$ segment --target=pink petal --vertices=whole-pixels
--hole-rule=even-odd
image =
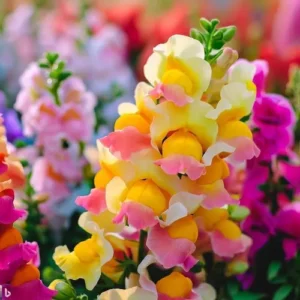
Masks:
[[[182,267],[185,270],[183,271],[187,271],[187,272],[193,267],[197,264],[198,260],[192,256],[188,256],[186,260],[183,262]]]
[[[31,243],[25,242],[25,243],[12,246],[0,251],[0,255],[1,259],[0,264],[0,285],[9,282],[12,278],[17,269],[21,266],[31,261],[36,261],[39,256],[38,250],[36,247],[35,243]]]
[[[14,200],[14,194],[12,190],[7,190],[5,195],[1,196],[0,199],[0,208],[1,206],[0,213],[0,224],[11,224],[15,222],[17,220],[26,216],[26,211],[18,209],[15,209],[13,202]]]
[[[127,217],[128,224],[137,229],[138,230],[144,229],[149,227],[153,227],[158,222],[152,209],[146,206],[139,203],[128,201],[130,202],[127,202],[123,203],[121,210],[117,216],[115,217],[113,221],[118,224],[122,222],[125,216]]]
[[[211,235],[211,241],[213,252],[222,257],[231,258],[235,256],[236,254],[241,253],[245,251],[251,246],[252,242],[252,240],[248,237],[244,235],[242,235],[239,239],[233,240],[228,239],[223,236],[219,231],[213,231]]]
[[[238,137],[228,140],[226,140],[226,143],[235,148],[236,148],[234,152],[228,157],[229,162],[233,164],[238,164],[247,160],[249,160],[260,155],[260,150],[256,145],[252,139],[245,137]]]
[[[111,133],[107,136],[99,140],[105,147],[109,148],[110,152],[116,156],[119,156],[121,159],[126,160],[130,159],[131,155],[136,152],[138,152],[144,149],[151,148],[151,139],[149,135],[140,133],[135,127],[127,127],[125,129]]]
[[[187,174],[190,179],[193,180],[197,180],[202,175],[205,173],[205,168],[204,164],[202,164],[194,158],[190,156],[182,155],[173,155],[166,158],[161,159],[156,161],[155,164],[161,167],[166,174],[172,175],[183,174]]]
[[[83,207],[90,212],[94,214],[98,214],[106,210],[106,208],[105,189],[101,189],[96,188],[92,189],[89,195],[85,196],[79,196],[75,201],[76,204]]]
[[[50,289],[49,289],[45,286],[43,284],[41,280],[34,280],[29,282],[28,282],[19,286],[13,286],[6,284],[2,286],[2,290],[7,289],[11,294],[9,298],[5,298],[3,299],[14,300],[51,300],[57,293],[58,292]]]
[[[178,85],[171,85],[157,84],[153,90],[149,93],[150,96],[156,99],[164,98],[168,101],[172,102],[176,105],[180,107],[181,107],[189,103],[193,102],[193,100],[191,97],[187,96],[184,90],[185,89]]]
[[[297,241],[293,239],[285,238],[283,241],[283,249],[285,254],[285,258],[286,260],[290,260],[294,258],[296,256],[297,252]]]
[[[200,188],[202,194],[206,196],[201,204],[204,208],[209,209],[221,207],[225,205],[236,204],[238,204],[238,201],[233,199],[227,190],[225,189],[224,184],[222,180],[219,180],[214,183],[209,185],[205,185]]]
[[[166,230],[162,228],[158,225],[156,225],[149,230],[148,235],[147,241],[146,245],[152,252],[158,261],[163,267],[168,269],[177,265],[182,265],[189,258],[196,248],[194,244],[190,240],[182,238],[176,239],[171,238]]]

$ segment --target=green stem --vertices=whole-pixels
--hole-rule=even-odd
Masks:
[[[54,98],[55,104],[59,106],[61,105],[61,103],[59,97],[58,92],[60,85],[60,81],[56,81],[53,86],[50,90]]]
[[[139,241],[138,258],[138,264],[140,264],[140,263],[143,259],[145,255],[145,244],[147,236],[147,231],[143,230],[141,230],[140,233]]]

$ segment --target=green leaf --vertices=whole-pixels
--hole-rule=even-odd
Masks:
[[[41,68],[48,69],[50,67],[47,63],[41,62],[39,64],[40,69]]]
[[[274,279],[275,279],[279,272],[282,265],[280,261],[272,261],[269,266],[268,269],[267,278],[268,276],[268,281],[270,281]]]
[[[223,35],[222,31],[218,30],[214,33],[213,38],[216,40],[222,40],[223,39]]]
[[[229,26],[227,27],[226,28],[226,29],[223,34],[223,41],[228,42],[233,38],[235,34],[237,29],[236,28],[235,26]]]
[[[14,144],[16,148],[19,148],[17,149],[22,148],[23,148],[27,146],[26,142],[20,139],[16,140],[15,140]]]
[[[47,54],[46,52],[46,58],[50,65],[53,65],[55,63],[59,56],[59,54],[57,53],[48,52]]]
[[[222,55],[223,51],[223,49],[222,49],[219,51],[214,55],[211,55],[213,56],[209,58],[210,65],[211,64],[215,63],[215,61]]]
[[[200,20],[200,24],[207,32],[211,32],[212,28],[212,25],[210,21],[209,21],[205,18],[201,18]]]
[[[239,120],[242,122],[246,122],[250,119],[251,115],[250,113],[249,115],[245,116]]]
[[[282,284],[287,282],[287,278],[286,275],[280,275],[270,281],[272,284]]]
[[[232,298],[234,298],[235,295],[239,293],[239,287],[238,283],[234,281],[230,281],[227,285],[227,289],[229,294],[231,297]]]
[[[222,40],[213,40],[212,43],[212,47],[217,50],[221,49],[224,45],[224,41]]]
[[[190,36],[195,39],[198,40],[198,37],[200,33],[198,29],[194,28],[191,28],[190,32]]]
[[[232,297],[233,300],[259,300],[264,298],[266,296],[262,294],[258,294],[250,292],[244,291],[245,292],[240,292]]]
[[[65,72],[61,72],[58,76],[57,78],[59,81],[63,81],[72,75],[72,73],[68,71],[63,71]]]
[[[288,284],[289,285],[284,285],[279,288],[276,292],[273,298],[273,300],[283,300],[287,298],[289,296],[293,289],[293,286]]]

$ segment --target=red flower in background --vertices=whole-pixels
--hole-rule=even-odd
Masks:
[[[121,27],[126,34],[128,39],[128,51],[135,51],[140,49],[144,43],[143,35],[141,31],[141,18],[144,11],[144,6],[140,4],[134,4],[136,3],[128,4],[124,5],[125,6],[120,5],[117,7],[113,6],[105,9],[105,13],[107,18],[110,22],[114,23]]]

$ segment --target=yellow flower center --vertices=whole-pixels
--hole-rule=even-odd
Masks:
[[[202,147],[200,143],[195,135],[189,132],[186,132],[182,130],[179,130],[174,133],[164,141],[162,148],[162,151],[163,157],[167,157],[171,155],[175,155],[177,154],[191,156],[195,158],[196,160],[200,161],[202,157],[203,152]]]
[[[191,280],[180,273],[178,272],[172,272],[171,274],[161,279],[156,283],[157,292],[168,296],[171,298],[184,298],[188,297],[192,290],[193,285]]]
[[[247,89],[250,91],[255,91],[256,93],[256,88],[257,90],[255,83],[254,85],[253,81],[249,80],[246,82]]]
[[[40,273],[38,269],[38,268],[31,264],[26,264],[18,269],[15,273],[10,283],[11,283],[12,286],[18,286],[30,281],[37,280],[40,278]]]
[[[96,188],[100,189],[104,189],[106,186],[111,180],[114,176],[105,166],[102,166],[101,170],[97,172],[97,173],[94,179],[94,184]]]
[[[217,156],[215,157],[214,157],[211,165],[206,167],[206,173],[200,177],[197,181],[198,184],[202,185],[211,184],[220,179],[223,179],[229,176],[230,172],[228,165],[224,160]]]
[[[180,70],[176,69],[172,69],[165,72],[162,78],[162,81],[164,84],[177,85],[181,86],[184,90],[186,94],[190,95],[192,92],[193,88],[193,84],[192,82],[187,75]]]
[[[248,126],[243,122],[239,121],[231,121],[219,127],[219,137],[226,139],[229,139],[239,137],[247,137],[251,139],[252,139],[252,133]]]
[[[223,220],[216,224],[216,225],[215,229],[219,231],[223,234],[225,238],[235,240],[233,239],[238,239],[241,235],[241,231],[237,224],[236,224],[230,220]]]
[[[196,212],[194,215],[196,217],[201,217],[203,224],[206,230],[210,231],[214,230],[216,225],[221,221],[229,219],[228,218],[228,214],[227,210],[219,208],[216,208],[209,210],[202,207],[200,207]]]
[[[189,240],[193,242],[194,244],[197,240],[198,236],[198,229],[197,225],[192,216],[187,216],[176,221],[166,228],[170,236],[175,239],[178,238],[184,238]]]
[[[121,130],[127,127],[131,126],[136,128],[142,133],[146,134],[150,132],[150,126],[147,120],[144,118],[139,114],[125,114],[121,116],[116,120],[114,128],[116,130]]]
[[[79,259],[81,262],[85,263],[89,263],[100,257],[99,256],[96,242],[96,237],[92,237],[92,238],[86,240],[76,245],[74,249],[75,254]]]
[[[152,209],[156,215],[159,215],[168,208],[169,197],[150,179],[140,180],[134,183],[132,187],[129,190],[126,198],[131,201],[137,202],[142,204]]]

